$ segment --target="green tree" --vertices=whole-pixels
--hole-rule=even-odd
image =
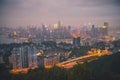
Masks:
[[[65,69],[54,66],[54,67],[48,70],[49,71],[48,74],[48,78],[50,78],[45,80],[67,80],[67,76],[66,71]]]
[[[91,68],[89,68],[84,64],[78,64],[75,66],[69,71],[68,76],[68,80],[93,80],[92,73],[90,69]]]
[[[0,80],[10,80],[11,79],[11,75],[8,68],[7,68],[5,64],[0,64]]]

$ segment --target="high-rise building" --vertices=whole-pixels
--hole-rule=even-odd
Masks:
[[[73,38],[73,45],[76,46],[80,46],[80,37],[77,37]]]
[[[82,34],[87,34],[88,28],[87,24],[86,26],[85,24],[82,29]]]
[[[1,56],[0,54],[0,63],[4,63],[3,58],[2,54]]]
[[[12,57],[11,55],[12,58],[11,63],[13,64],[13,68],[25,68],[30,67],[28,68],[32,67],[36,67],[37,65],[37,58],[36,54],[37,50],[34,46],[30,46],[26,45],[24,46],[13,48],[12,53]]]
[[[68,31],[71,31],[71,26],[69,24],[68,29]]]
[[[44,60],[44,66],[53,66],[59,62],[59,55],[53,55],[51,56],[45,57]]]
[[[58,63],[60,58],[59,55],[45,55],[47,56],[40,55],[42,56],[38,56],[38,62],[39,66],[50,67],[51,67]]]
[[[22,68],[22,61],[21,48],[13,48],[11,57],[10,60],[11,58],[10,62],[12,63],[14,69],[17,68]]]
[[[22,67],[25,68],[27,68],[29,65],[29,60],[28,62],[29,56],[29,47],[28,46],[24,46],[20,48],[21,50],[21,55],[20,53],[22,63]]]
[[[91,41],[92,43],[91,38],[84,38],[82,39],[81,40],[81,45],[84,46],[91,46],[92,45]]]
[[[28,49],[30,50],[28,50],[29,52],[28,57],[29,65],[27,66],[32,67],[36,67],[37,65],[37,55],[36,57],[37,50],[35,46],[31,45]]]
[[[108,29],[109,25],[108,22],[104,22],[104,27],[105,25]]]
[[[103,26],[99,28],[100,34],[102,36],[107,36],[108,34],[108,30],[109,24],[106,22],[105,21]]]
[[[96,26],[95,28],[95,25],[92,25],[91,32],[91,37],[99,37],[99,30]]]
[[[95,31],[96,33],[95,29],[96,30],[94,25],[92,25],[91,32],[91,36],[94,37],[95,37]]]
[[[58,28],[61,28],[61,21],[58,21]]]
[[[105,31],[104,33],[106,34],[104,35],[108,35],[108,30],[109,26],[108,22],[104,22],[104,26],[106,26]]]

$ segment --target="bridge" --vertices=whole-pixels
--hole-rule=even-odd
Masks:
[[[71,68],[78,63],[82,63],[81,64],[85,62],[87,60],[89,62],[93,60],[95,60],[99,58],[101,56],[108,55],[110,54],[90,54],[92,55],[87,55],[83,56],[73,59],[69,60],[56,64],[56,66],[66,68]]]

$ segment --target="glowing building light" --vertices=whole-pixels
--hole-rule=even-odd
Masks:
[[[112,39],[112,41],[115,41],[116,40],[114,36]]]
[[[16,30],[15,32],[14,30],[13,35],[16,36],[17,34]]]
[[[37,56],[41,56],[42,54],[43,53],[39,52],[35,55]]]
[[[108,28],[106,26],[102,26],[102,28]]]
[[[54,24],[54,29],[58,29],[58,24]]]
[[[50,30],[50,34],[51,33],[54,31]]]

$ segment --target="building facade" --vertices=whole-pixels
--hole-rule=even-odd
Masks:
[[[13,64],[13,68],[15,69],[16,68],[27,68],[30,67],[28,68],[35,67],[37,66],[37,58],[36,54],[37,50],[34,46],[30,46],[26,45],[25,46],[21,46],[19,47],[13,48],[10,62]]]

